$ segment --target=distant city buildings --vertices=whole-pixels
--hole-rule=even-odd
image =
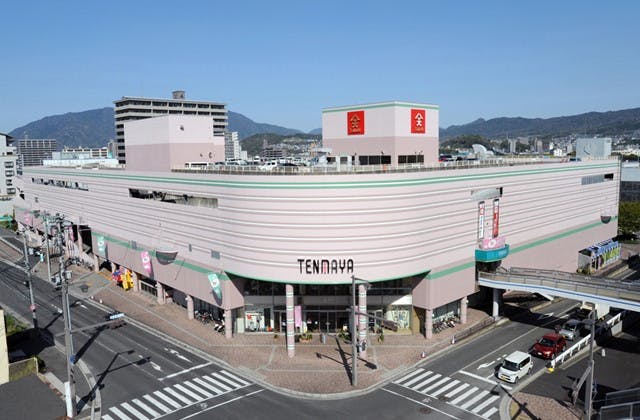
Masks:
[[[601,158],[610,156],[612,152],[612,139],[609,137],[604,137],[602,138],[578,138],[576,141],[576,158],[584,159],[597,158]]]
[[[15,143],[17,147],[17,153],[19,157],[18,164],[19,170],[25,167],[34,166],[42,166],[45,159],[51,159],[54,152],[58,150],[57,140],[53,139],[18,139]]]
[[[234,131],[235,132],[225,132],[225,160],[236,159],[241,159],[241,149],[239,139],[238,132]]]
[[[11,145],[13,138],[6,134],[0,132],[0,168],[3,168],[0,172],[0,217],[8,214],[12,214],[13,210],[13,203],[12,201],[16,193],[16,188],[14,182],[16,174],[17,159],[16,148]]]
[[[125,122],[166,115],[177,115],[208,116],[212,121],[212,135],[223,136],[228,125],[228,121],[226,105],[218,102],[196,101],[186,100],[184,91],[173,91],[171,99],[135,97],[123,97],[119,100],[114,101],[115,107],[115,126],[116,130],[117,156],[120,163],[126,163],[125,133],[124,126]]]

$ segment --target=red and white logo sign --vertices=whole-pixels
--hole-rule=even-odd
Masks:
[[[148,276],[152,275],[152,271],[151,260],[148,251],[141,251],[140,255],[142,264],[146,274]]]
[[[494,199],[493,204],[493,220],[492,233],[492,237],[494,238],[498,237],[499,233],[499,201],[498,199]]]
[[[426,133],[426,111],[423,109],[411,109],[411,133]]]
[[[364,110],[357,111],[347,112],[347,135],[361,135],[365,134],[365,117]]]

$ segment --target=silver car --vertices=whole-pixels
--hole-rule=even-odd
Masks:
[[[558,333],[564,336],[567,340],[574,341],[580,337],[580,332],[582,325],[582,321],[575,319],[568,319]]]

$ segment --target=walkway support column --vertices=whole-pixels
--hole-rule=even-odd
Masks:
[[[225,309],[224,312],[225,335],[226,340],[227,339],[231,339],[233,336],[233,322],[232,311],[229,309]]]
[[[137,272],[133,271],[131,273],[131,277],[133,284],[133,289],[135,293],[140,292],[140,280],[138,276]]]
[[[166,303],[165,298],[165,289],[163,284],[159,282],[156,282],[157,298],[157,303],[162,305]]]
[[[433,336],[433,310],[431,309],[426,309],[425,324],[426,339],[431,339]]]
[[[492,313],[492,317],[496,320],[497,320],[499,316],[499,312],[500,300],[501,290],[499,289],[495,289],[494,287],[493,292]]]
[[[289,357],[291,358],[295,356],[295,333],[294,326],[295,328],[294,319],[294,296],[293,285],[287,283],[285,287],[286,297],[286,336],[287,352]]]
[[[93,262],[94,260],[93,267],[93,271],[96,273],[100,272],[99,271],[100,262],[98,256],[99,255],[94,254],[93,257]]]
[[[461,324],[465,324],[467,323],[467,319],[468,301],[467,296],[464,296],[460,301],[460,322]]]
[[[367,355],[366,351],[367,343],[367,335],[368,319],[366,315],[359,315],[358,328],[358,341],[360,345],[360,356],[366,359]],[[359,303],[358,311],[362,314],[367,314],[367,292],[366,288],[364,284],[358,284],[358,305]]]
[[[187,316],[189,320],[193,320],[194,318],[194,306],[193,299],[190,295],[186,295],[185,300],[186,300],[187,308]]]
[[[77,238],[79,250],[79,254],[78,256],[80,260],[81,261],[85,261],[84,258],[83,242],[81,232],[80,225],[76,225],[77,229]]]

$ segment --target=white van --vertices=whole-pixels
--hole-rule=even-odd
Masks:
[[[264,165],[259,166],[259,169],[262,171],[271,171],[278,166],[278,162],[275,160],[271,160],[273,161],[268,161],[263,164]]]
[[[533,367],[533,362],[530,354],[520,351],[515,351],[504,359],[504,360],[498,371],[497,375],[499,379],[512,383],[516,383],[518,380],[531,372]]]

